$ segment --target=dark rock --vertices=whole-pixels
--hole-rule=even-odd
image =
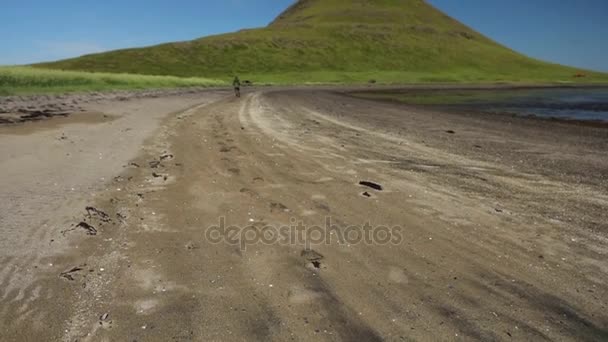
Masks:
[[[82,228],[86,230],[87,235],[89,235],[93,236],[97,235],[97,231],[94,227],[87,223],[83,221],[84,222],[81,222],[77,225],[75,226],[78,228]]]
[[[73,267],[73,268],[67,271],[61,273],[60,276],[61,277],[70,281],[74,281],[76,279],[73,277],[73,273],[81,271],[83,269],[80,267]]]
[[[384,188],[380,185],[376,183],[368,181],[362,181],[358,183],[360,184],[360,185],[368,187],[378,191],[382,191],[383,189]]]
[[[96,208],[92,207],[86,207],[86,210],[89,218],[93,218],[93,216],[97,217],[100,220],[104,222],[108,222],[112,221],[108,214]]]
[[[161,162],[156,160],[152,160],[154,161],[150,161],[149,164],[150,168],[158,168],[161,164]]]

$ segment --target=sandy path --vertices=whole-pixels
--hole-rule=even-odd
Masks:
[[[57,275],[64,270],[52,260],[63,255],[70,244],[62,232],[70,228],[82,218],[85,207],[95,202],[97,193],[111,186],[112,179],[123,171],[128,162],[140,153],[143,142],[157,130],[161,120],[169,114],[186,108],[211,102],[224,95],[220,92],[203,93],[152,99],[135,99],[124,102],[104,102],[83,104],[85,113],[80,113],[64,118],[15,126],[0,127],[0,167],[2,174],[0,181],[0,233],[2,237],[0,244],[0,281],[3,285],[0,291],[3,313],[12,306],[20,309],[16,316],[3,319],[2,324],[40,319],[38,308],[34,308],[34,302],[48,291],[37,281],[36,273],[41,272]],[[61,310],[57,303],[50,310]]]
[[[94,215],[87,221],[98,229],[98,235],[86,237],[83,231],[70,232],[64,243],[71,247],[50,260],[70,277],[36,271],[38,284],[46,288],[28,287],[11,302],[32,301],[38,312],[12,304],[4,308],[3,317],[21,317],[4,323],[15,336],[39,336],[41,331],[52,340],[278,340],[335,340],[354,341],[395,340],[599,340],[607,338],[608,279],[605,218],[608,200],[604,177],[593,170],[604,168],[605,130],[549,124],[533,124],[523,119],[500,120],[417,111],[404,106],[354,99],[324,91],[306,90],[278,91],[252,91],[239,100],[231,97],[167,118],[154,136],[148,140],[133,162],[140,167],[125,168],[106,190],[96,192],[95,206],[108,214],[109,221]],[[301,225],[322,227],[311,234],[329,233],[330,243],[305,244],[294,234],[280,235],[291,242],[256,243],[239,240],[230,232],[207,236],[207,229],[223,219],[229,224],[247,228],[248,238],[273,232],[270,227]],[[365,240],[365,223],[392,228],[389,244],[379,228],[372,242]],[[381,184],[381,192],[358,184],[364,180]],[[55,320],[48,317],[58,302],[64,303]],[[29,335],[15,332],[26,324],[34,327]],[[329,217],[334,227],[324,228]]]

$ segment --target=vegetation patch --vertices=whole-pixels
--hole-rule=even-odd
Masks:
[[[499,82],[528,83],[591,83],[608,82],[608,75],[544,62],[525,56],[499,44],[439,11],[423,0],[368,0],[362,1],[340,0],[300,0],[280,15],[267,27],[201,38],[186,42],[169,43],[148,47],[114,51],[36,65],[45,68],[105,72],[122,72],[139,74],[208,77],[228,79],[237,74],[256,83],[295,84],[366,84],[373,80],[379,84],[428,83],[476,83]]]
[[[88,91],[98,91],[124,89],[176,88],[181,87],[204,87],[225,85],[226,83],[219,80],[195,77],[191,78],[184,78],[172,76],[156,76],[125,74],[99,73],[74,71],[50,70],[28,67],[0,67],[0,96],[20,94],[47,93]]]

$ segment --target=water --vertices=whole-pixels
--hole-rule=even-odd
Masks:
[[[479,110],[489,112],[506,113],[524,116],[531,116],[575,120],[608,122],[608,88],[589,88],[583,89],[559,88],[551,89],[528,89],[506,90],[481,90],[459,91],[457,97],[448,95],[441,104],[453,107]]]

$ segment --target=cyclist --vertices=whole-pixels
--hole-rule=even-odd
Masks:
[[[233,83],[235,93],[236,97],[240,97],[240,89],[241,83],[238,76],[235,76]]]

